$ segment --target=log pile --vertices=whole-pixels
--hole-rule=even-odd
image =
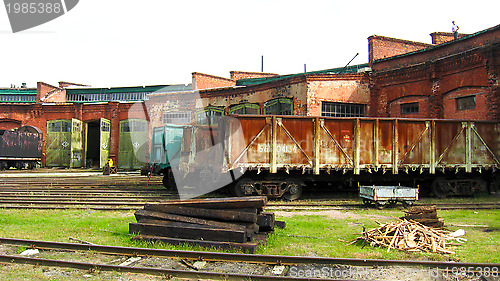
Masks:
[[[139,234],[132,239],[137,240],[158,241],[169,244],[177,245],[181,244],[228,249],[235,249],[253,253],[257,251],[259,243],[266,243],[267,234],[273,233],[275,227],[284,226],[284,222],[275,222],[274,213],[263,212],[268,197],[258,196],[256,197],[226,198],[198,199],[169,201],[165,203],[146,204],[143,209],[135,212],[137,223],[129,223],[129,233]]]
[[[426,226],[435,228],[439,228],[443,227],[444,223],[443,219],[439,218],[437,214],[436,206],[414,206],[405,211],[405,216],[400,219],[412,220],[420,223]]]
[[[353,244],[360,240],[369,244],[373,247],[387,247],[387,253],[392,249],[413,252],[428,252],[452,254],[455,253],[446,247],[455,244],[452,242],[460,242],[459,238],[450,235],[449,231],[431,228],[412,220],[403,220],[385,224],[379,223],[379,227],[368,231],[363,231],[362,235],[351,242]]]

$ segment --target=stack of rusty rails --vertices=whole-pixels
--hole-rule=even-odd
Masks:
[[[284,222],[276,222],[274,213],[264,212],[264,208],[267,203],[267,197],[262,196],[254,197],[220,198],[181,200],[170,201],[163,203],[148,203],[142,209],[135,212],[137,223],[129,223],[129,232],[137,234],[132,240],[157,241],[175,245],[184,244],[205,247],[240,250],[245,252],[256,253],[259,243],[266,243],[268,234],[273,233],[275,227],[284,227]]]
[[[405,216],[400,219],[412,220],[420,223],[426,226],[436,228],[440,228],[444,226],[444,223],[443,219],[439,218],[437,214],[436,206],[414,206],[405,211]]]
[[[453,242],[461,242],[460,238],[452,236],[449,231],[428,227],[420,223],[410,220],[399,220],[398,222],[384,223],[379,223],[379,227],[368,231],[363,231],[360,236],[353,240],[350,244],[354,244],[358,241],[363,241],[374,247],[386,247],[388,252],[392,249],[411,252],[429,252],[449,254],[453,254],[455,252],[446,247],[459,244]]]

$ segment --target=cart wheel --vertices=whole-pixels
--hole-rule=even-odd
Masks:
[[[378,209],[384,209],[385,206],[387,202],[385,201],[376,201],[375,203]]]
[[[288,201],[292,201],[297,199],[301,196],[302,190],[302,185],[300,182],[294,181],[287,181],[286,183],[288,188],[289,188],[288,192],[286,192],[283,196],[284,199]]]
[[[452,189],[449,185],[448,181],[444,178],[440,177],[442,178],[438,178],[433,181],[431,187],[434,194],[439,198],[446,198],[449,194],[450,196],[451,190]]]
[[[390,207],[394,207],[397,203],[397,201],[395,200],[390,200],[389,199],[388,204]]]
[[[409,207],[413,205],[414,201],[404,201],[402,202],[404,207]]]
[[[363,199],[363,204],[367,206],[371,205],[372,203],[372,201],[368,199],[364,198]]]
[[[237,197],[251,196],[254,191],[254,183],[253,179],[243,178],[236,183],[233,188],[233,194]]]

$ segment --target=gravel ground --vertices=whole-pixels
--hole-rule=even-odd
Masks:
[[[478,281],[496,281],[500,280],[499,276],[473,277],[450,273],[432,268],[400,267],[355,267],[336,265],[331,266],[308,264],[309,265],[286,266],[281,274],[272,273],[276,269],[273,265],[220,262],[207,262],[205,266],[198,270],[203,271],[244,274],[321,278],[364,280],[389,280],[428,281],[432,280],[453,281],[471,280]],[[91,271],[52,267],[45,267],[29,265],[7,264],[0,264],[0,280],[118,280],[122,281],[137,280],[183,280],[176,278],[171,278],[167,276],[160,276],[102,271]],[[89,252],[40,251],[40,253],[31,257],[51,259],[118,265],[132,260],[125,256],[105,255]],[[145,257],[132,263],[131,266],[146,267],[153,267],[180,270],[193,270],[194,261],[175,259],[168,259],[153,257]],[[9,255],[18,254],[23,248],[0,245],[0,254]],[[453,269],[459,273],[461,269]]]

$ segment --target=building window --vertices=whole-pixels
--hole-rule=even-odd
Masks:
[[[289,98],[278,98],[280,99],[275,99],[268,101],[264,104],[264,114],[267,115],[292,115],[293,113],[293,99]]]
[[[101,130],[104,132],[109,132],[110,130],[110,123],[107,123],[103,122],[102,125]]]
[[[332,102],[322,102],[322,116],[329,117],[365,117],[365,105],[361,104],[338,103]]]
[[[209,106],[199,111],[196,114],[196,123],[200,125],[210,125],[217,124],[220,119],[224,114],[224,108],[222,107]]]
[[[163,123],[166,124],[187,124],[191,122],[191,113],[189,112],[169,112],[163,114]]]
[[[260,106],[257,104],[248,103],[244,103],[242,104],[233,105],[228,109],[228,113],[231,114],[251,114],[255,115],[260,114]]]
[[[401,114],[411,114],[418,113],[419,111],[419,103],[417,102],[413,102],[415,103],[409,103],[401,104],[400,106],[401,110]]]
[[[457,111],[463,110],[474,109],[476,108],[476,104],[475,95],[471,95],[473,96],[468,96],[456,98],[456,107]]]
[[[129,119],[120,122],[120,131],[121,133],[138,132],[146,132],[147,130],[146,124],[145,120],[139,120]],[[107,124],[109,130],[109,124],[105,123],[104,122],[103,127],[104,129]]]

